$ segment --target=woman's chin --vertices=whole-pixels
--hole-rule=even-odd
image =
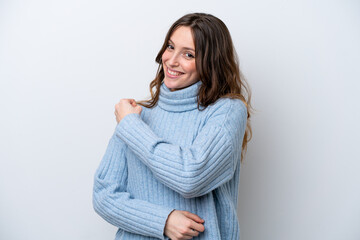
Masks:
[[[164,81],[165,86],[169,89],[173,91],[177,89],[179,87],[175,84],[171,83],[172,82],[166,79]]]

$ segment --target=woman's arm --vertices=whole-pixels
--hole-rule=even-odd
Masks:
[[[220,107],[215,110],[205,125],[201,130],[191,146],[185,147],[173,144],[165,139],[158,137],[146,123],[140,118],[139,114],[129,114],[124,117],[116,127],[116,135],[124,141],[125,143],[154,174],[157,179],[183,196],[189,198],[200,196],[206,194],[231,179],[234,173],[241,151],[242,140],[245,132],[247,117],[247,113],[245,105],[239,100],[228,100]]]
[[[126,231],[147,236],[164,239],[164,227],[169,214],[173,211],[173,208],[166,207],[153,204],[146,201],[131,198],[130,194],[126,192],[127,180],[127,165],[125,155],[124,156],[126,145],[119,139],[114,134],[110,140],[107,149],[97,170],[94,177],[93,198],[93,206],[96,212],[109,223]]]

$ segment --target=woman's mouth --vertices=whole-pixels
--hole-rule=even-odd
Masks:
[[[178,77],[183,74],[185,73],[183,73],[178,71],[170,70],[168,67],[167,70],[167,75],[170,77],[174,78]]]

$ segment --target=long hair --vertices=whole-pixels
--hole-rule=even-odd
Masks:
[[[194,40],[195,48],[195,61],[199,79],[202,83],[198,95],[198,110],[200,105],[203,111],[208,106],[214,103],[220,98],[226,97],[239,99],[243,101],[247,108],[247,124],[242,144],[241,161],[242,161],[247,148],[247,144],[250,140],[252,136],[252,131],[250,123],[250,119],[252,108],[250,103],[251,95],[250,89],[244,77],[239,68],[239,63],[237,54],[232,42],[231,36],[229,31],[225,24],[219,19],[213,15],[202,13],[192,13],[183,16],[174,23],[169,29],[162,47],[158,53],[155,60],[159,64],[155,78],[150,84],[150,89],[151,99],[137,102],[144,107],[151,108],[155,106],[159,98],[160,88],[164,78],[164,72],[162,64],[162,55],[166,49],[170,38],[175,30],[181,26],[191,27]]]

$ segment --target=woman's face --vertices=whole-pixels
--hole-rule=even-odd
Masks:
[[[162,62],[165,76],[164,81],[165,85],[172,91],[178,90],[189,86],[193,84],[198,81],[198,74],[196,70],[195,57],[195,48],[191,28],[184,26],[180,26],[173,32],[168,43],[167,47],[162,56]]]

